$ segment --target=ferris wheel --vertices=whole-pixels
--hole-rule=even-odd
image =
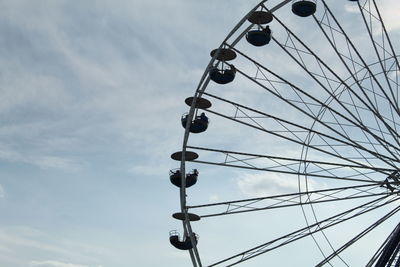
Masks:
[[[183,231],[170,231],[170,243],[179,250],[188,250],[193,266],[232,266],[238,264],[248,266],[347,266],[400,266],[400,168],[400,129],[399,82],[400,66],[395,47],[395,27],[383,22],[384,12],[390,12],[390,1],[360,0],[264,0],[248,12],[225,38],[219,47],[210,52],[211,59],[193,95],[184,100],[189,109],[181,118],[184,134],[182,148],[170,156],[181,164],[170,172],[170,181],[179,188],[180,210],[172,216],[182,223]]]

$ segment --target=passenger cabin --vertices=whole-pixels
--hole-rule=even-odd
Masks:
[[[220,49],[215,49],[210,53],[211,57],[215,57],[219,62],[209,69],[209,75],[211,80],[219,84],[227,84],[233,81],[235,77],[236,72],[236,68],[231,64],[225,62],[230,61],[236,58],[236,53],[234,50],[227,48],[218,48]],[[218,64],[220,67],[218,68]]]
[[[170,170],[170,179],[171,183],[180,188],[182,185],[181,178],[181,174],[180,169],[173,169],[175,170]],[[198,176],[199,173],[197,169],[193,169],[192,171],[186,174],[186,188],[193,186],[197,182]]]
[[[255,46],[263,46],[269,43],[271,39],[271,31],[269,26],[262,26],[263,24],[267,24],[271,22],[273,20],[273,16],[271,12],[262,10],[258,10],[260,11],[255,11],[249,15],[248,20],[251,23],[255,25],[252,29],[249,30],[246,35],[246,40],[251,44]]]
[[[214,67],[209,70],[210,79],[213,81],[219,84],[227,84],[233,81],[235,77],[236,71],[233,67],[230,67],[230,69],[219,69],[216,67]]]
[[[315,1],[317,0],[294,0],[292,4],[292,12],[298,16],[303,17],[307,17],[314,14],[316,11],[316,5]]]
[[[199,116],[195,116],[193,120],[191,122],[189,127],[189,131],[192,133],[199,133],[203,132],[207,130],[209,124],[209,120],[203,111]],[[182,114],[181,121],[183,128],[186,128],[186,126],[188,122],[188,113]]]
[[[271,31],[269,27],[270,26],[261,27],[263,26],[259,26],[255,29],[253,29],[247,32],[246,36],[246,40],[251,44],[258,47],[261,46],[263,46],[269,43],[271,39]]]
[[[170,243],[176,248],[182,250],[189,250],[193,248],[193,245],[189,236],[186,236],[182,239],[180,239],[179,234],[177,231],[171,231],[170,234]],[[193,232],[193,236],[196,243],[197,245],[198,237],[195,233],[194,233]]]

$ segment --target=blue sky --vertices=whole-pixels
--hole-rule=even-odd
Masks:
[[[180,226],[170,216],[179,206],[178,193],[168,181],[168,170],[177,166],[168,157],[181,146],[182,130],[178,120],[186,108],[182,100],[193,93],[195,85],[208,61],[208,51],[219,43],[228,28],[249,5],[236,0],[237,6],[232,5],[223,16],[218,12],[223,3],[186,1],[85,1],[81,2],[61,1],[29,1],[18,0],[0,2],[0,64],[2,68],[0,76],[1,93],[0,108],[0,166],[0,266],[76,267],[121,266],[187,266],[187,256],[177,253],[168,243],[168,232]]]
[[[209,51],[218,46],[228,32],[257,1],[186,1],[92,0],[76,2],[61,0],[49,1],[7,0],[0,3],[0,151],[0,266],[15,267],[78,267],[189,266],[188,255],[175,250],[168,242],[168,231],[180,228],[180,224],[171,218],[171,214],[179,209],[178,190],[169,183],[167,171],[178,166],[168,156],[179,149],[184,135],[179,120],[181,114],[187,110],[183,100],[192,95],[209,59]],[[229,221],[214,221],[198,228],[208,232],[203,240],[211,246],[221,246],[230,232],[236,230]],[[241,196],[254,195],[257,184],[252,184],[248,175],[238,182],[234,173],[223,184],[228,196]],[[214,184],[203,184],[193,194],[193,199],[217,200],[220,194]],[[207,239],[214,231],[224,233],[213,241]],[[253,228],[252,222],[242,223],[244,228]],[[205,170],[204,174],[215,175],[221,173]],[[396,30],[400,25],[390,24],[390,30]]]

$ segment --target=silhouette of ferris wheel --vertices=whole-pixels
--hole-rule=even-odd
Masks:
[[[179,250],[188,250],[193,266],[230,266],[243,263],[251,263],[256,257],[273,266],[281,266],[278,254],[282,249],[298,251],[304,248],[305,240],[310,240],[317,253],[307,259],[307,266],[400,266],[400,225],[398,220],[400,179],[400,134],[399,78],[400,64],[395,50],[396,42],[388,36],[395,30],[389,23],[384,24],[382,10],[393,8],[386,2],[371,0],[264,0],[246,14],[217,48],[211,51],[211,59],[193,96],[184,101],[190,107],[180,120],[185,130],[182,149],[172,154],[171,158],[180,162],[180,167],[170,171],[170,181],[179,188],[181,210],[173,215],[183,226],[182,237],[176,230],[170,233],[170,243]],[[240,250],[213,259],[203,257],[209,245],[203,245],[197,234],[203,235],[200,225],[207,220],[224,220],[223,227],[230,228],[240,218],[239,224],[250,220],[262,228],[256,239],[264,241],[245,248],[243,238],[225,237],[225,244],[238,242]],[[193,205],[188,187],[196,188],[198,180],[213,186],[214,191],[224,190],[222,180],[235,175],[246,197],[234,200],[207,199],[196,196],[195,201],[204,201]],[[284,260],[300,267],[298,256]],[[220,232],[215,231],[204,244],[209,244]],[[203,171],[216,176],[202,177]],[[267,221],[260,220],[261,216],[269,216]]]

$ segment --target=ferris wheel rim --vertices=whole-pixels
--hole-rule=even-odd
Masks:
[[[196,100],[202,96],[206,89],[210,80],[207,76],[208,70],[212,65],[215,61],[217,53],[212,58],[206,68],[196,90],[189,112],[189,120],[193,118],[196,108],[195,106]],[[181,178],[182,184],[184,184],[185,177],[184,177],[186,165],[185,164],[186,160],[184,155],[188,148],[188,142],[190,134],[189,127],[187,123],[185,130],[184,141],[182,147],[182,151],[183,155],[181,159],[181,168],[180,168],[182,176]],[[181,193],[181,211],[185,214],[186,218],[183,222],[184,231],[188,231],[189,236],[192,238],[192,234],[193,232],[191,228],[190,221],[188,218],[188,212],[186,202],[186,198],[185,189]],[[234,28],[221,44],[219,48],[220,49],[227,45],[227,42],[232,35],[245,23],[246,19],[252,11],[257,10],[257,8],[264,7],[264,3],[269,0],[264,0],[254,7]],[[191,242],[195,244],[193,249],[192,260],[194,266],[201,265],[200,256],[199,258],[196,244],[193,242]],[[242,32],[242,35],[237,38],[230,47],[234,48],[235,44],[244,37],[244,35],[251,26],[250,26]],[[293,0],[287,0],[281,2],[285,5]],[[198,261],[193,261],[193,260],[198,257]],[[307,150],[309,149],[307,146]]]
[[[193,238],[193,233],[190,221],[188,212],[186,206],[185,171],[186,163],[185,154],[187,150],[187,145],[189,138],[190,133],[189,128],[189,124],[187,124],[185,128],[184,137],[182,147],[182,155],[180,167],[181,177],[180,203],[182,213],[185,214],[185,220],[182,221],[183,228],[185,233],[187,232],[188,235],[191,239],[191,243],[194,244],[192,250],[190,250],[190,256],[194,267],[201,267],[202,265],[195,240]],[[202,94],[205,90],[211,78],[207,77],[209,68],[211,67],[215,60],[218,55],[218,52],[213,55],[206,68],[202,76],[198,85],[189,110],[188,115],[188,121],[192,120],[195,112],[197,98],[201,97]],[[268,2],[268,0],[263,0],[250,10],[235,26],[222,42],[219,47],[218,50],[222,48],[233,34],[244,24],[251,13],[261,7],[265,7],[264,3]],[[270,10],[271,14],[272,13],[284,6],[293,0],[282,0],[282,2]],[[247,30],[251,28],[251,24],[247,29],[245,29],[239,37],[234,41],[233,46],[241,39],[243,38]]]

